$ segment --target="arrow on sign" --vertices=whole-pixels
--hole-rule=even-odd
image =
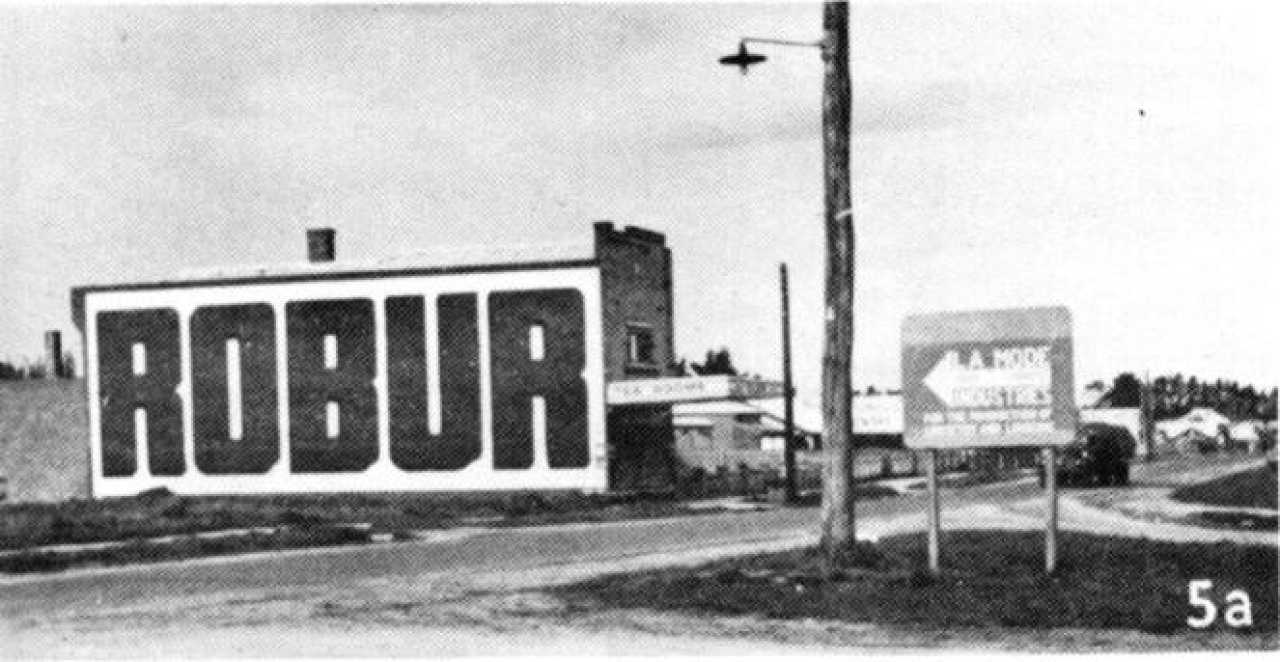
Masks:
[[[925,385],[949,408],[985,408],[1000,409],[1014,407],[1040,407],[1051,405],[1051,364],[1047,361],[1037,361],[1012,365],[1001,365],[1001,357],[997,357],[997,365],[987,366],[981,360],[967,366],[960,362],[957,352],[948,350],[923,380]]]

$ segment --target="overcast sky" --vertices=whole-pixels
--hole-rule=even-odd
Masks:
[[[791,264],[798,386],[814,393],[820,372],[822,219],[820,123],[821,63],[815,50],[767,49],[770,61],[745,77],[714,62],[744,35],[813,40],[821,34],[818,4],[528,6],[0,8],[0,358],[38,357],[42,330],[58,328],[78,344],[67,301],[73,285],[166,277],[188,267],[298,260],[306,226],[337,227],[340,257],[358,259],[460,243],[582,240],[594,220],[608,219],[665,232],[675,254],[677,351],[694,359],[710,347],[727,346],[742,369],[778,375],[777,262]],[[899,326],[905,314],[939,310],[1062,304],[1074,313],[1078,383],[1128,370],[1174,371],[1274,385],[1280,372],[1277,245],[1275,21],[1257,5],[1100,3],[892,4],[853,4],[853,180],[858,246],[855,384],[898,385]]]

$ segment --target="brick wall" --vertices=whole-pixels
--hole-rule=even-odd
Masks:
[[[673,300],[671,270],[671,253],[662,234],[630,226],[618,231],[610,221],[594,224],[596,257],[601,273],[603,361],[605,382],[665,376],[674,360]],[[642,407],[611,407],[608,415],[609,483],[612,490],[652,489],[670,486],[675,479],[676,469],[671,409],[670,405],[647,405]],[[652,358],[646,364],[629,361],[629,329],[632,325],[651,332]]]
[[[602,286],[605,381],[662,376],[674,358],[671,263],[671,253],[662,234],[630,226],[621,231],[615,230],[611,222],[599,222],[594,225],[596,258],[600,266]],[[646,366],[628,363],[628,339],[627,328],[630,323],[652,328],[654,349],[652,362]]]

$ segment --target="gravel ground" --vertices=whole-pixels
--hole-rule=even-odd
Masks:
[[[559,655],[659,656],[666,655],[793,655],[861,652],[1016,651],[1064,652],[1275,650],[1278,641],[1271,635],[1239,636],[1221,633],[1172,636],[1110,630],[953,629],[944,631],[815,620],[785,621],[739,616],[701,616],[645,610],[572,611],[554,597],[523,585],[587,576],[601,570],[586,564],[512,582],[499,575],[467,581],[443,578],[414,587],[375,586],[318,601],[311,595],[265,594],[255,600],[189,606],[177,614],[118,613],[57,630],[56,636],[29,630],[0,642],[0,657],[162,657],[297,656],[424,657]]]

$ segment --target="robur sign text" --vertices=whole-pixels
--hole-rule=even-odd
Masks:
[[[537,446],[547,469],[586,467],[590,459],[582,292],[569,288],[446,294],[289,300],[282,306],[259,302],[196,306],[183,333],[178,312],[169,306],[96,312],[97,402],[102,477],[134,476],[141,455],[151,476],[180,476],[188,471],[187,455],[203,475],[262,474],[286,460],[289,473],[360,472],[378,462],[381,446],[389,449],[390,462],[404,472],[448,472],[466,468],[482,456],[482,437],[492,438],[492,469],[530,469]],[[428,334],[428,307],[434,304],[434,334]],[[188,425],[193,452],[183,451]]]

